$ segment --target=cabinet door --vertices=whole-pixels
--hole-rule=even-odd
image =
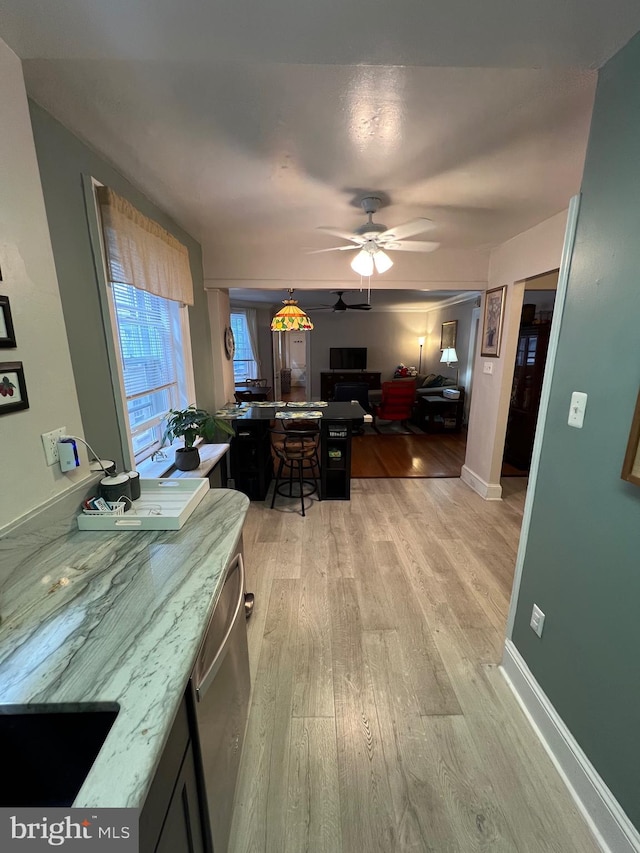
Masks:
[[[169,806],[155,853],[204,853],[204,846],[199,811],[198,793],[192,745],[189,744],[176,784]]]

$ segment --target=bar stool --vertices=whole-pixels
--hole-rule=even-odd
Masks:
[[[306,516],[304,499],[315,493],[320,493],[319,474],[320,466],[318,452],[320,430],[316,427],[309,429],[272,429],[272,449],[278,460],[278,465],[271,505],[273,510],[277,495],[288,497],[297,497],[293,490],[294,478],[298,484],[301,503],[301,515]],[[283,491],[288,486],[288,495]],[[284,470],[288,466],[288,475]]]

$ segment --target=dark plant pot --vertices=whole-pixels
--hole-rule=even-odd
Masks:
[[[180,448],[176,449],[174,464],[177,469],[183,471],[188,471],[196,469],[200,464],[200,458],[198,450],[195,446],[190,448]]]

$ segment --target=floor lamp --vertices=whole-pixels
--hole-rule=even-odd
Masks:
[[[422,336],[418,338],[419,348],[419,360],[418,373],[421,373],[421,369],[422,351],[425,340],[425,336]]]

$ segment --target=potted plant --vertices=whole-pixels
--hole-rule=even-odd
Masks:
[[[208,441],[212,440],[217,429],[234,436],[234,431],[229,421],[215,417],[203,409],[190,405],[184,410],[170,410],[167,420],[167,424],[163,439],[163,444],[179,438],[184,438],[184,447],[176,449],[174,464],[178,470],[187,471],[197,468],[200,464],[200,459],[198,448],[194,446],[195,441],[201,437]]]

